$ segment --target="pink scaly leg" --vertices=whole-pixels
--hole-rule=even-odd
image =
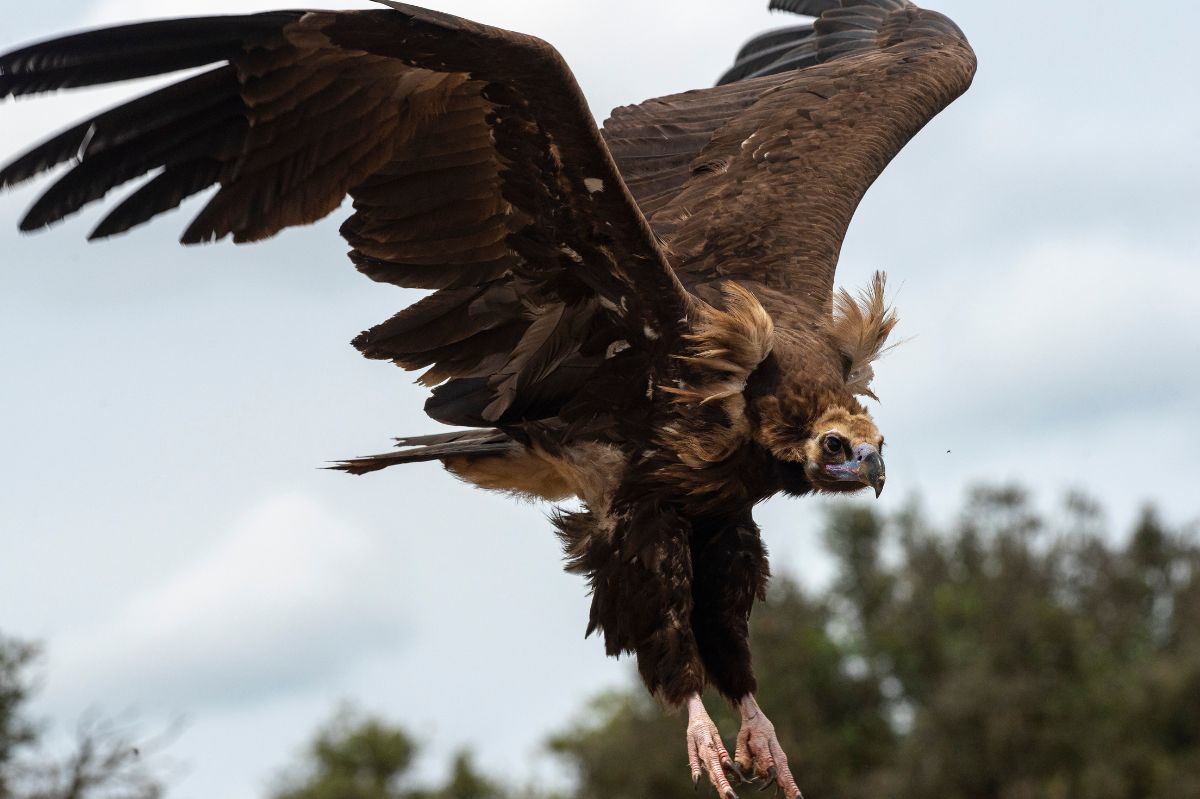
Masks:
[[[742,718],[742,725],[737,738],[735,757],[737,765],[745,772],[767,780],[764,789],[775,783],[782,789],[786,799],[804,799],[789,768],[787,758],[780,745],[773,725],[759,707],[753,695],[748,695],[737,704]]]
[[[690,696],[687,701],[688,717],[687,735],[689,763],[693,784],[698,784],[703,771],[722,799],[738,799],[729,781],[727,773],[734,773],[734,763],[721,739],[719,732],[706,710],[698,693]]]

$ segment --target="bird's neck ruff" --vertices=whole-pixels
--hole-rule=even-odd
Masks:
[[[667,483],[688,486],[687,493],[700,511],[729,502],[743,501],[741,482],[723,470],[734,467],[732,457],[753,436],[746,411],[745,390],[749,377],[771,353],[774,335],[774,322],[753,294],[732,281],[724,286],[724,309],[699,303],[689,337],[689,353],[677,355],[681,367],[676,384],[660,388],[673,397],[674,418],[659,431],[658,443],[671,457],[660,473]]]
[[[723,285],[724,309],[701,303],[689,342],[689,354],[678,357],[690,366],[690,378],[685,385],[663,388],[679,402],[704,404],[728,399],[742,393],[750,376],[770,354],[774,344],[775,330],[772,318],[750,291],[733,281]],[[891,349],[887,342],[898,321],[898,314],[886,301],[886,274],[877,271],[870,284],[856,295],[842,288],[833,296],[833,311],[827,323],[828,336],[841,360],[845,387],[850,394],[878,399],[872,390],[873,363]]]
[[[699,315],[693,326],[693,332],[686,337],[690,345],[688,355],[675,356],[690,365],[692,373],[686,385],[663,388],[679,402],[704,404],[740,396],[745,388],[747,379],[770,353],[773,347],[774,325],[771,317],[751,292],[734,282],[726,282],[723,287],[726,308],[719,309],[705,303],[699,305]]]
[[[835,294],[833,311],[829,324],[829,334],[843,362],[843,371],[847,389],[853,394],[878,399],[871,389],[871,382],[874,376],[873,362],[892,348],[886,345],[888,338],[898,322],[898,315],[885,299],[886,277],[883,272],[876,272],[871,283],[856,296],[843,288]]]

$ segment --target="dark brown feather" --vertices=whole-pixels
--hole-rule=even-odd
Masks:
[[[278,11],[240,16],[220,16],[154,21],[95,30],[36,44],[0,55],[0,99],[57,90],[112,82],[167,73],[235,58],[249,48],[266,43],[283,27],[299,19],[303,11]]]

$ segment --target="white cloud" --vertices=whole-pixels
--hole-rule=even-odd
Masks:
[[[1189,260],[1173,252],[1101,233],[1035,241],[1009,260],[985,256],[946,275],[935,297],[911,292],[902,298],[903,334],[916,335],[882,364],[880,382],[896,376],[901,393],[941,396],[941,404],[972,415],[1026,413],[1052,419],[1065,414],[1094,414],[1133,403],[1170,403],[1181,390],[1197,393],[1197,375],[1186,367],[1200,347],[1193,309],[1200,305],[1200,277]]]
[[[143,593],[103,624],[56,641],[51,652],[50,702],[73,711],[103,696],[106,704],[190,711],[200,706],[247,701],[333,677],[349,666],[348,660],[395,647],[404,622],[390,600],[389,572],[366,532],[331,516],[309,498],[292,494],[269,499],[236,523],[205,556],[158,587]]]

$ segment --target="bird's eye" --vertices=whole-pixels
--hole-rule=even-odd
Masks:
[[[832,455],[841,455],[844,451],[844,442],[839,436],[831,435],[824,439],[824,448],[827,454]]]

